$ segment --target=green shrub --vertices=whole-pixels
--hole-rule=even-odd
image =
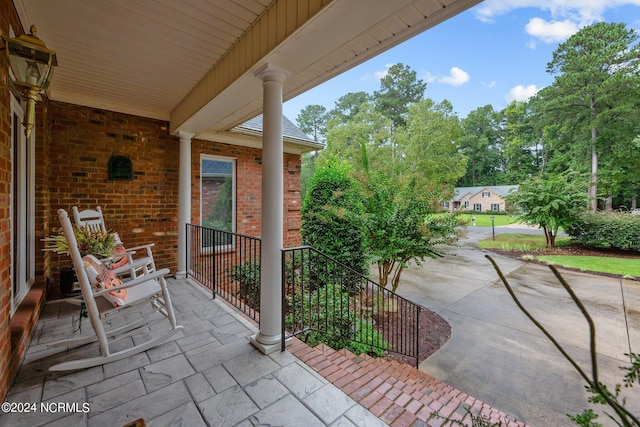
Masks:
[[[626,213],[602,212],[596,213],[587,213],[581,214],[575,222],[571,226],[566,228],[566,232],[571,236],[579,243],[588,246],[602,248],[607,248],[640,251],[640,216]]]
[[[312,291],[304,290],[296,296],[292,303],[294,307],[285,318],[286,329],[293,330],[301,327],[311,329],[302,334],[301,338],[311,347],[323,343],[336,350],[345,348],[355,354],[367,353],[373,355],[382,356],[389,345],[374,327],[371,319],[361,319],[351,303],[349,292],[344,291],[340,285],[328,284]],[[296,315],[295,320],[292,313]]]
[[[314,247],[329,256],[343,263],[357,272],[363,274],[367,273],[367,265],[364,248],[364,239],[362,229],[362,202],[354,180],[349,176],[350,168],[348,164],[333,160],[318,168],[309,183],[309,189],[302,203],[301,212],[301,219],[302,223],[301,232],[304,244]]]
[[[227,271],[227,276],[237,282],[239,286],[235,296],[243,301],[248,306],[257,311],[260,310],[260,260],[248,260],[243,263],[234,265],[231,269]]]

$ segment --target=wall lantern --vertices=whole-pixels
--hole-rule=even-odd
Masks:
[[[36,28],[33,24],[30,29],[30,35],[25,34],[12,39],[2,36],[9,59],[9,63],[15,79],[13,83],[16,88],[21,91],[21,96],[26,98],[27,106],[23,125],[28,138],[35,124],[35,103],[40,100],[39,93],[48,87],[52,76],[53,67],[57,65],[56,53],[46,47],[45,43],[36,36]]]

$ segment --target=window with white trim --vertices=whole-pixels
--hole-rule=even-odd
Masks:
[[[481,212],[482,210],[482,204],[476,203],[474,203],[473,208],[474,212],[475,211]]]
[[[482,197],[487,197],[487,198],[491,197],[491,193],[489,192],[482,192]]]
[[[496,212],[500,211],[500,204],[492,203],[490,209],[491,210]]]
[[[200,171],[201,189],[201,198],[200,202],[201,214],[201,225],[207,227],[228,232],[235,232],[236,189],[236,159],[207,155],[201,155],[201,167]],[[228,241],[216,242],[216,247],[229,245],[233,242],[229,236]],[[203,246],[210,246],[204,242]]]

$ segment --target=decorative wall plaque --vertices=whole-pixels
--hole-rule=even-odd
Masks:
[[[111,180],[132,180],[133,176],[133,171],[132,164],[131,160],[127,157],[119,155],[112,155],[109,160],[108,165],[108,178]]]

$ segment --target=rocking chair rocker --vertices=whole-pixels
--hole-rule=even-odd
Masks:
[[[123,359],[142,352],[161,344],[183,328],[177,322],[164,277],[169,273],[169,269],[161,269],[121,283],[110,270],[91,255],[82,258],[78,248],[71,222],[66,211],[60,208],[58,214],[68,245],[86,308],[95,336],[86,336],[59,341],[49,344],[50,347],[74,347],[98,341],[101,356],[63,362],[50,367],[49,371],[58,371],[83,369]],[[158,336],[152,337],[146,341],[124,350],[113,352],[109,348],[117,339],[135,334],[140,327],[165,320],[170,324],[169,330]],[[106,329],[103,320],[113,312],[149,301],[153,308],[151,313],[121,327]],[[156,312],[160,313],[159,319],[150,319]],[[89,276],[97,280],[97,287],[90,280]]]

